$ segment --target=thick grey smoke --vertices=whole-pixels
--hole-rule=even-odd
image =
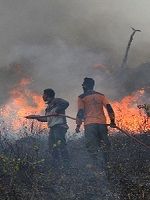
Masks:
[[[41,92],[44,88],[51,87],[55,89],[58,96],[64,97],[73,102],[76,102],[76,96],[81,92],[81,84],[84,77],[89,76],[95,78],[97,85],[95,88],[105,93],[110,97],[117,98],[121,96],[119,82],[121,74],[116,76],[116,73],[119,69],[130,34],[130,26],[141,29],[143,32],[135,35],[128,62],[133,67],[145,62],[149,62],[149,53],[148,48],[150,44],[149,36],[150,32],[149,25],[149,12],[150,2],[144,0],[141,2],[126,0],[127,1],[115,0],[81,0],[77,1],[71,0],[28,0],[24,1],[16,0],[1,0],[0,3],[0,63],[1,97],[0,102],[2,103],[8,95],[8,91],[19,82],[22,77],[32,77],[31,89]],[[121,91],[128,92],[136,88],[131,85],[130,90],[128,90],[126,83],[127,76],[124,76],[121,86],[124,87]],[[107,70],[95,69],[94,66],[101,63],[109,67]],[[141,80],[145,79],[145,85],[149,84],[147,75],[143,74]],[[17,72],[16,65],[21,64],[21,74]]]

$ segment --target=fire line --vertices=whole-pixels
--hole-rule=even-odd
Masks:
[[[113,127],[117,129],[126,135],[131,138],[138,143],[147,148],[150,149],[150,146],[144,143],[138,139],[132,136],[122,129],[117,126],[115,127]],[[36,117],[38,118],[38,117],[42,118],[43,116],[43,118],[47,117],[56,116],[63,116],[70,119],[75,120],[77,119],[75,117],[67,116],[69,115],[59,114],[52,114],[54,115],[40,116]],[[30,117],[30,115],[28,116],[24,117],[28,119],[28,117]],[[110,126],[110,124],[106,124],[104,125]]]

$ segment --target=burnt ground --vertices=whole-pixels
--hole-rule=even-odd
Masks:
[[[47,144],[47,136],[36,135],[25,137],[13,142],[4,137],[1,138],[0,145],[0,199],[3,200],[77,200],[136,200],[150,200],[150,150],[147,149],[136,143],[131,139],[120,133],[110,136],[112,144],[112,148],[110,156],[110,162],[107,168],[102,167],[103,159],[101,151],[99,153],[99,165],[96,169],[90,165],[91,161],[86,151],[84,144],[84,137],[72,139],[68,140],[68,147],[71,159],[71,165],[70,169],[61,169],[57,171],[51,168],[51,159]],[[134,136],[145,143],[150,145],[150,134],[143,134]]]

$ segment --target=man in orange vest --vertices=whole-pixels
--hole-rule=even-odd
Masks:
[[[89,153],[92,159],[94,165],[98,165],[98,152],[100,148],[100,141],[103,141],[104,151],[104,158],[106,162],[109,161],[109,152],[111,144],[110,143],[108,136],[108,132],[106,124],[106,118],[104,112],[103,107],[105,107],[108,113],[111,122],[110,125],[111,127],[115,127],[115,117],[113,109],[105,95],[100,93],[93,90],[95,83],[95,81],[91,78],[87,78],[86,76],[82,85],[83,89],[84,92],[78,98],[78,110],[76,120],[77,127],[76,125],[76,132],[80,132],[80,127],[82,123],[82,121],[84,121],[85,133],[86,146]]]

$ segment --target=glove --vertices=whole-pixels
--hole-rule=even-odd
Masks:
[[[111,120],[110,125],[111,128],[116,128],[116,125],[114,120]]]
[[[81,132],[80,131],[80,127],[81,126],[77,125],[75,131],[77,133]]]

